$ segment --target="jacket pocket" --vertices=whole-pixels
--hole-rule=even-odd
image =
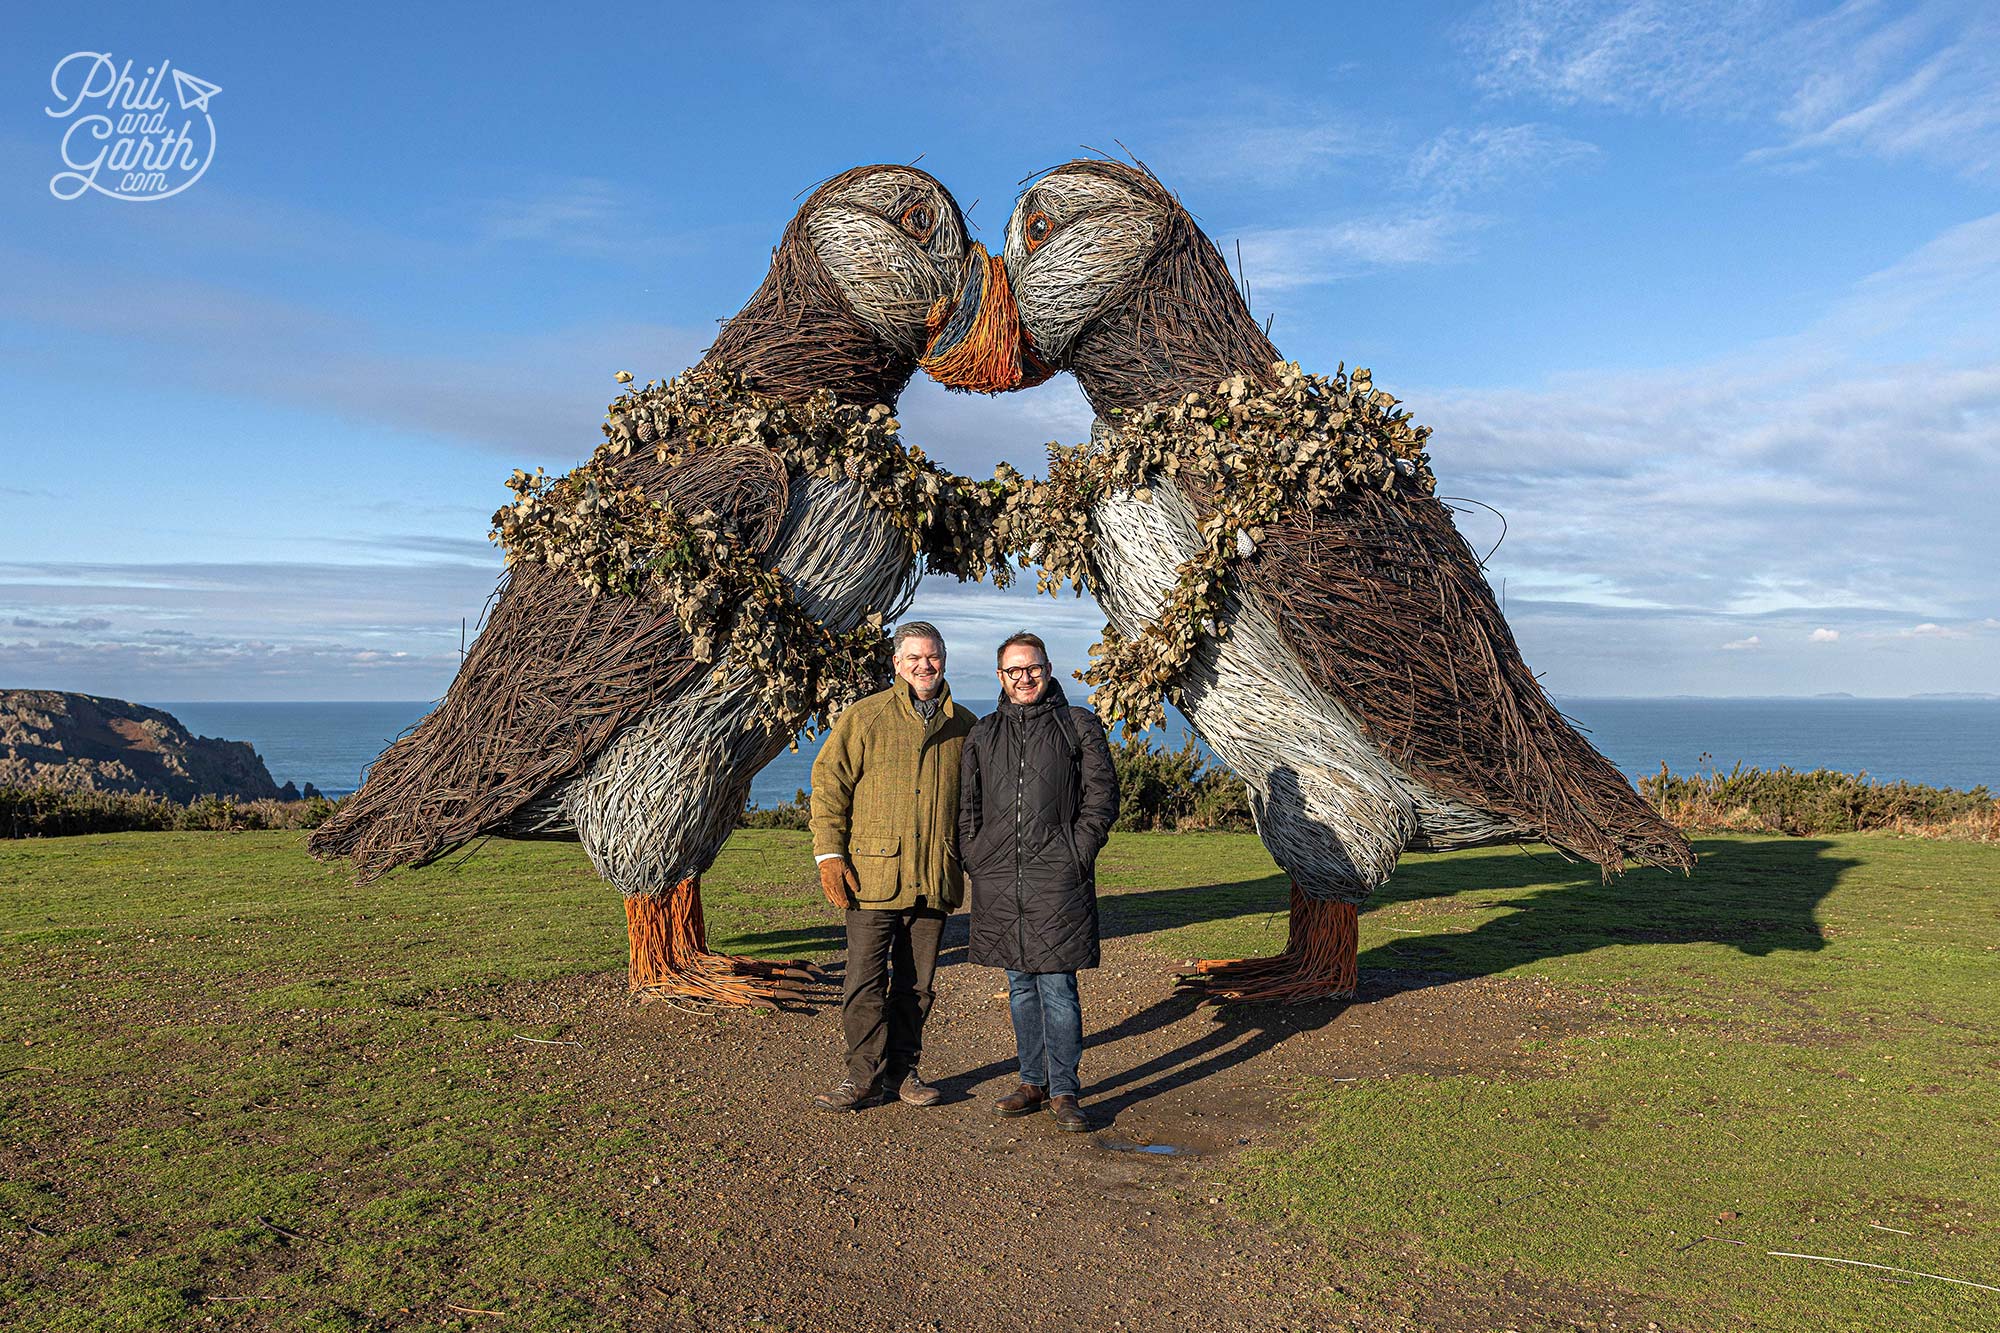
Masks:
[[[960,846],[959,855],[966,870],[977,877],[992,873],[997,869],[996,849],[1008,845],[1009,841],[998,821],[988,820],[969,842]]]
[[[1063,829],[1062,842],[1068,852],[1074,868],[1077,882],[1081,883],[1089,881],[1092,876],[1092,865],[1086,860],[1081,851],[1081,842],[1073,825],[1065,825]]]
[[[882,902],[897,898],[900,888],[900,834],[850,834],[849,856],[859,882],[858,902]]]

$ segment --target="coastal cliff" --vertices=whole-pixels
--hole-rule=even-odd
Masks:
[[[296,789],[280,789],[250,743],[193,736],[177,719],[163,711],[111,698],[46,690],[0,690],[0,786],[43,787],[128,793],[147,792],[181,802],[212,795],[248,800],[297,798]]]

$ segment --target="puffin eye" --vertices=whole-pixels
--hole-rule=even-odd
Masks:
[[[1031,253],[1048,238],[1053,228],[1052,221],[1045,212],[1037,211],[1028,218],[1024,227],[1024,234],[1027,250]]]
[[[928,204],[918,203],[908,208],[901,217],[900,224],[905,232],[921,243],[927,243],[935,230],[937,223],[936,214]]]

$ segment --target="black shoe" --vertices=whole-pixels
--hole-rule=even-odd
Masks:
[[[853,1112],[875,1104],[879,1098],[874,1089],[860,1084],[850,1078],[845,1080],[832,1092],[819,1094],[814,1097],[814,1103],[821,1110],[832,1112]]]
[[[1077,1098],[1073,1095],[1060,1095],[1049,1099],[1046,1109],[1059,1128],[1067,1132],[1089,1132],[1093,1126],[1078,1106]]]
[[[998,1099],[994,1105],[995,1112],[1004,1117],[1016,1117],[1030,1113],[1042,1107],[1047,1102],[1047,1091],[1045,1087],[1030,1084],[1023,1082],[1011,1093]]]

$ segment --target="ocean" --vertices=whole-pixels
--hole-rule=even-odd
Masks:
[[[1568,698],[1556,702],[1629,778],[1656,773],[1663,761],[1680,774],[1711,764],[1862,771],[1879,780],[1904,780],[1957,788],[1980,786],[2000,790],[2000,699],[1902,699],[1811,698],[1741,699],[1668,698],[1658,699]],[[163,702],[150,705],[170,712],[194,733],[251,742],[278,782],[312,783],[331,797],[353,792],[375,755],[432,707],[426,702]],[[810,785],[810,766],[818,744],[801,742],[798,753],[783,752],[753,782],[752,800],[760,806],[779,804]],[[1185,722],[1171,713],[1167,726],[1153,733],[1156,744],[1179,745],[1186,735]],[[993,700],[964,700],[976,712],[991,711]]]

